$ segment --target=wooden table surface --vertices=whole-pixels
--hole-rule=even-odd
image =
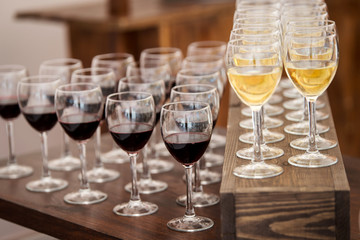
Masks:
[[[65,194],[79,189],[79,182],[76,178],[80,171],[74,171],[66,173],[58,172],[52,172],[52,176],[69,180],[69,186],[63,190],[51,193],[34,193],[26,190],[25,186],[28,182],[39,178],[41,173],[41,157],[40,152],[23,156],[18,156],[19,163],[33,166],[35,171],[32,176],[16,180],[0,180],[0,218],[4,219],[60,239],[123,239],[130,240],[159,239],[176,240],[185,239],[189,240],[210,239],[220,239],[221,230],[220,217],[220,205],[195,209],[197,214],[211,218],[215,223],[214,227],[206,231],[194,233],[183,233],[173,231],[167,228],[166,224],[170,219],[184,215],[185,209],[174,202],[178,195],[185,194],[185,184],[182,178],[184,171],[183,167],[173,159],[168,159],[175,162],[175,167],[171,172],[153,175],[154,179],[166,181],[169,186],[166,191],[149,195],[141,195],[142,200],[153,202],[159,206],[159,211],[152,215],[139,217],[124,217],[116,215],[112,212],[113,207],[118,204],[129,200],[130,194],[124,190],[124,186],[131,180],[129,164],[106,164],[106,167],[120,171],[121,175],[116,181],[100,184],[91,184],[91,188],[100,190],[108,194],[108,199],[102,203],[85,206],[66,204],[63,199]],[[89,141],[87,150],[88,162],[91,167],[94,160],[93,142]],[[214,184],[203,187],[206,192],[219,193],[220,184]],[[104,134],[103,145],[109,148],[113,145],[109,134]],[[60,150],[53,151],[49,150],[50,158],[54,158]],[[221,167],[211,168],[220,172]],[[38,142],[40,148],[40,139],[33,139]],[[2,160],[1,165],[6,163]]]

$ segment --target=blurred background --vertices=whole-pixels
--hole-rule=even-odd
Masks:
[[[37,74],[40,63],[45,60],[54,58],[71,57],[81,59],[85,67],[89,67],[92,57],[98,54],[113,52],[125,52],[132,53],[137,60],[141,50],[151,47],[162,46],[169,46],[181,48],[184,54],[187,46],[193,41],[208,40],[216,40],[227,41],[230,33],[235,4],[235,0],[204,0],[196,1],[156,0],[40,0],[12,0],[0,2],[0,64],[20,64],[27,67],[31,75]],[[334,119],[340,147],[343,155],[360,158],[360,65],[359,61],[360,51],[360,0],[327,0],[328,9],[331,19],[336,21],[340,42],[340,61],[338,70],[334,80],[328,89],[328,93]],[[40,150],[40,140],[38,134],[28,126],[22,116],[15,120],[15,148],[18,155]],[[8,151],[4,120],[0,119],[0,159],[7,158]],[[60,146],[60,128],[58,124],[49,134],[49,147]],[[2,236],[10,236],[2,239],[19,239],[14,233],[12,226],[6,223],[0,223],[0,232]],[[222,107],[220,126],[226,127],[227,105]]]

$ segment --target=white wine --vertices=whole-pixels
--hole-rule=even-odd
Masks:
[[[233,60],[235,66],[272,66],[277,65],[280,60],[278,54],[273,52],[251,52],[243,51],[245,52],[235,54]]]
[[[282,73],[282,67],[276,66],[241,66],[228,69],[228,72],[227,72],[230,83],[237,95],[243,102],[249,106],[262,106],[270,97],[274,91],[278,83]]]
[[[332,81],[336,71],[337,67],[337,62],[331,61],[299,61],[285,64],[285,68],[288,75],[291,80],[292,80],[296,87],[301,93],[305,97],[316,97],[320,95],[325,91]]]

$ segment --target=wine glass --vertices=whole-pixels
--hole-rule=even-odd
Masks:
[[[172,88],[170,99],[171,102],[191,101],[208,103],[212,112],[213,128],[214,128],[218,117],[219,107],[220,104],[219,95],[216,87],[210,85],[200,84],[190,84],[188,85],[178,85]],[[202,167],[203,171],[200,171],[200,165],[205,163],[204,155],[200,160],[196,162],[195,167],[195,186],[194,186],[192,199],[194,207],[200,207],[211,206],[217,204],[220,200],[219,196],[212,194],[206,193],[203,191],[202,182],[212,183],[215,181],[221,181],[221,174],[215,175],[206,168]],[[179,205],[186,206],[186,195],[181,195],[183,196],[178,197],[176,201]]]
[[[129,91],[134,92],[146,92],[151,94],[154,100],[156,116],[155,121],[155,127],[160,118],[160,114],[161,108],[165,101],[165,85],[163,80],[159,80],[150,82],[145,82],[143,78],[134,76],[132,77],[126,77],[120,80],[118,90],[118,92],[125,92]],[[149,194],[159,192],[166,190],[168,186],[165,182],[157,180],[152,179],[147,157],[148,157],[146,149],[144,149],[145,154],[142,159],[142,173],[140,179],[138,183],[138,189],[140,193],[145,194]],[[126,190],[130,192],[132,187],[131,182],[125,186]]]
[[[71,83],[94,83],[99,85],[103,95],[104,99],[103,104],[105,104],[105,98],[112,93],[116,92],[117,83],[114,72],[111,68],[98,68],[94,67],[92,68],[80,69],[73,72],[71,79]],[[87,172],[87,177],[89,182],[101,183],[115,180],[120,176],[119,172],[114,170],[105,168],[101,158],[101,126],[105,119],[105,109],[103,109],[103,114],[99,125],[96,131],[95,150],[95,160],[94,164],[93,169]]]
[[[108,96],[106,104],[106,118],[108,127],[112,137],[119,147],[128,153],[130,160],[130,164],[132,175],[132,183],[130,201],[126,203],[122,203],[115,206],[113,210],[115,214],[123,216],[140,216],[152,214],[158,210],[158,205],[148,202],[142,202],[138,191],[137,180],[136,163],[138,154],[148,141],[152,133],[155,123],[156,118],[155,109],[155,105],[153,97],[150,93],[134,92],[123,92],[121,93],[115,93]]]
[[[108,53],[104,54],[96,55],[92,60],[91,67],[110,68],[114,71],[116,78],[116,89],[121,78],[125,77],[128,67],[135,63],[134,56],[128,53]],[[107,163],[112,163],[121,164],[129,161],[127,154],[114,143],[110,151],[100,154],[102,162]]]
[[[226,43],[222,41],[216,41],[212,40],[214,41],[198,41],[190,43],[187,48],[187,56],[206,55],[217,55],[223,57],[225,56],[226,48]]]
[[[99,85],[90,83],[73,83],[64,85],[57,88],[55,94],[55,101],[56,113],[58,117],[60,125],[68,136],[77,142],[78,148],[80,153],[81,167],[80,189],[78,191],[69,193],[65,195],[64,200],[66,203],[78,205],[85,205],[97,203],[104,201],[108,195],[100,191],[90,189],[90,187],[86,172],[86,145],[97,129],[103,114],[103,97]]]
[[[60,76],[64,84],[70,83],[71,74],[76,70],[82,68],[82,63],[80,60],[71,58],[61,58],[57,59],[53,59],[45,61],[40,65],[39,72],[40,75],[53,75]],[[59,158],[50,160],[48,164],[49,169],[53,170],[62,171],[71,171],[80,168],[81,164],[80,160],[72,155],[70,149],[69,141],[69,137],[68,137],[63,130],[62,135],[62,142],[61,157]]]
[[[226,63],[228,68],[227,72],[230,83],[235,92],[241,101],[250,107],[253,112],[254,135],[253,150],[254,157],[251,159],[251,163],[239,166],[233,170],[233,174],[239,177],[255,179],[273,177],[281,174],[283,170],[280,166],[265,163],[262,153],[261,142],[261,108],[271,96],[275,89],[281,77],[282,71],[281,48],[279,41],[275,41],[266,45],[262,44],[258,47],[267,49],[267,53],[271,53],[272,57],[271,64],[266,63],[267,54],[252,54],[253,60],[253,64],[249,65],[239,65],[238,62],[239,55],[244,47],[244,41],[236,40],[229,41],[227,50]],[[247,45],[248,51],[255,51],[257,46],[252,44],[253,48]]]
[[[7,166],[0,168],[0,178],[7,179],[17,179],[23,177],[30,176],[33,172],[33,168],[26,166],[18,164],[15,154],[14,142],[13,125],[13,120],[19,116],[20,111],[17,99],[17,86],[19,81],[23,78],[27,76],[27,71],[25,67],[20,65],[0,65],[0,116],[5,120],[6,124],[6,130],[8,138],[9,155],[8,159]]]
[[[192,198],[192,174],[193,164],[199,160],[204,153],[210,141],[213,125],[212,118],[212,114],[209,104],[202,102],[188,102],[167,103],[162,107],[160,120],[161,130],[161,134],[166,147],[172,156],[180,163],[184,166],[186,175],[186,189],[187,195],[185,215],[171,220],[166,224],[169,228],[176,231],[189,232],[193,232],[205,230],[210,228],[215,224],[212,220],[208,218],[195,215]]]
[[[61,190],[68,186],[68,182],[62,179],[52,178],[48,166],[48,155],[47,136],[47,132],[53,128],[57,122],[57,118],[54,105],[54,96],[56,88],[62,84],[61,77],[55,76],[39,75],[41,76],[35,76],[23,78],[18,84],[17,92],[18,100],[21,111],[27,121],[34,129],[40,133],[41,140],[42,158],[43,162],[42,167],[42,175],[41,179],[27,183],[26,187],[29,191],[38,192],[51,192]]]
[[[288,159],[288,162],[294,166],[310,168],[323,167],[329,166],[337,163],[336,157],[320,153],[317,148],[316,129],[316,117],[315,113],[316,99],[325,91],[332,81],[337,69],[339,56],[338,49],[338,42],[336,32],[324,29],[320,31],[317,28],[315,35],[313,30],[303,30],[295,31],[285,36],[285,48],[286,54],[284,59],[285,69],[288,76],[292,81],[297,90],[308,100],[309,118],[309,147],[304,154],[293,156]],[[326,140],[329,142],[334,142],[336,145],[336,141]]]

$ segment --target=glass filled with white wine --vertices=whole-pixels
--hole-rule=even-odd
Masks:
[[[242,165],[237,167],[233,170],[233,174],[239,177],[255,179],[273,177],[281,174],[283,170],[280,166],[265,163],[264,160],[261,147],[262,143],[261,116],[261,108],[269,99],[274,92],[282,75],[282,68],[281,45],[280,41],[275,41],[265,44],[262,42],[256,45],[256,39],[252,45],[248,45],[243,39],[237,39],[229,41],[226,57],[227,73],[230,84],[240,100],[251,108],[254,127],[254,139],[253,148],[254,156],[251,160],[251,164]],[[248,61],[244,63],[242,56],[245,50]],[[266,48],[266,54],[261,50]]]
[[[290,33],[285,36],[285,42],[284,51],[285,49],[284,63],[285,69],[288,76],[292,81],[297,90],[308,100],[309,122],[309,146],[306,153],[290,157],[287,161],[294,166],[311,168],[324,167],[335,164],[338,159],[334,156],[326,155],[319,152],[316,141],[316,118],[315,111],[317,98],[325,91],[332,81],[337,69],[339,59],[338,42],[336,32],[326,29],[304,30],[296,30]]]

